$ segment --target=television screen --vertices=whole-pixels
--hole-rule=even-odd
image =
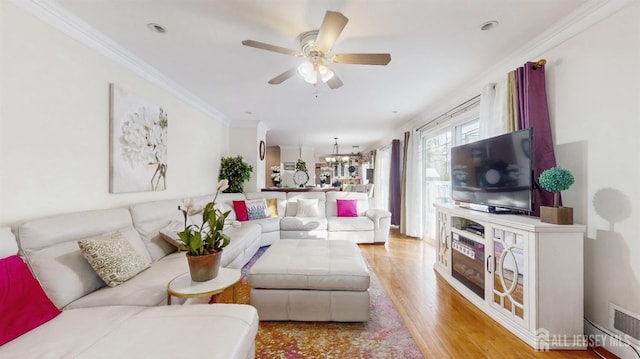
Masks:
[[[526,129],[451,148],[451,164],[452,198],[456,201],[484,205],[492,207],[530,211],[532,210],[532,156],[533,151],[532,130]]]

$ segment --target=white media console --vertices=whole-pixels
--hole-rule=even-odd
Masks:
[[[437,257],[434,267],[454,288],[481,310],[535,349],[585,349],[583,322],[583,237],[585,225],[557,225],[540,222],[539,218],[522,215],[484,213],[449,205],[436,204],[437,218]]]

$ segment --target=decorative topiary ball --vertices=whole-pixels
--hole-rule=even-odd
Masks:
[[[543,171],[539,177],[539,182],[541,187],[546,190],[553,193],[560,192],[568,189],[575,181],[574,177],[570,171],[561,167],[554,167]]]

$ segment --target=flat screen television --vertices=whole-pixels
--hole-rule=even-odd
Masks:
[[[452,147],[451,152],[451,170],[452,200],[467,204],[474,204],[484,206],[487,211],[498,212],[520,211],[529,212],[533,210],[533,166],[532,162],[533,144],[533,132],[531,128],[481,140],[468,144]]]

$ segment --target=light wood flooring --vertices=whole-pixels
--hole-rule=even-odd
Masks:
[[[422,352],[425,358],[570,358],[599,358],[590,350],[537,352],[470,303],[434,271],[435,249],[425,241],[400,235],[396,229],[392,229],[390,240],[385,244],[360,245],[363,254],[379,278]]]

